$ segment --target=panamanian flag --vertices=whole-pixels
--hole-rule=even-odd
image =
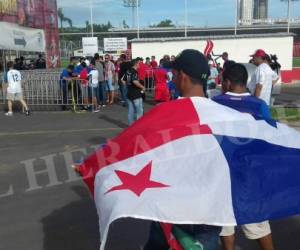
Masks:
[[[127,217],[150,220],[174,224],[201,224],[227,226],[260,222],[290,216],[300,213],[300,133],[284,124],[257,119],[249,114],[244,114],[201,97],[192,97],[178,100],[162,104],[154,108],[134,124],[87,158],[78,168],[94,197],[99,216],[100,231],[102,243],[101,249],[105,249],[105,243],[109,230],[109,225],[115,220]]]

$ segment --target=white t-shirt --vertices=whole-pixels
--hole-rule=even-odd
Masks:
[[[98,70],[94,69],[92,70],[91,70],[89,74],[90,80],[89,82],[91,87],[98,87],[98,81],[99,83],[98,77],[99,79],[99,74]]]
[[[256,69],[252,79],[250,85],[248,86],[251,93],[253,94],[255,93],[256,85],[258,84],[262,85],[262,89],[259,98],[263,100],[269,105],[270,105],[271,96],[272,90],[272,81],[274,80],[275,76],[274,77],[274,72],[267,63],[261,63]]]
[[[20,93],[22,92],[21,83],[21,73],[17,70],[9,70],[7,74],[7,79],[8,85],[7,92],[10,93]]]

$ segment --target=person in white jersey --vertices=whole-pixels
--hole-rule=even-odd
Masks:
[[[8,116],[13,116],[13,102],[16,101],[20,101],[24,110],[26,115],[30,115],[30,113],[27,105],[23,98],[21,83],[21,73],[17,70],[14,69],[14,65],[13,62],[8,62],[7,66],[8,70],[7,74],[6,75],[5,81],[7,84],[7,92],[8,108],[8,112],[4,114]]]
[[[272,90],[274,77],[274,73],[271,68],[266,62],[267,55],[264,50],[260,49],[259,49],[252,55],[254,63],[257,67],[256,69],[253,77],[252,82],[249,87],[250,90],[252,94],[258,98],[264,100],[270,106]]]
[[[98,108],[98,105],[97,100],[99,99],[98,96],[99,89],[98,91],[99,83],[99,79],[98,81],[99,76],[99,72],[95,67],[95,62],[91,62],[90,64],[90,68],[91,70],[89,73],[89,84],[90,94],[92,101],[92,111],[96,113],[100,111]]]

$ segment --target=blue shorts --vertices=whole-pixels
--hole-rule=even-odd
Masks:
[[[108,79],[107,81],[106,79],[106,91],[114,91],[113,80],[112,79]]]

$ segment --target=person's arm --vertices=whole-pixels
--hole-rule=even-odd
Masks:
[[[134,85],[144,91],[145,91],[145,87],[137,80],[134,80],[133,83]]]
[[[263,85],[262,85],[258,83],[257,85],[256,83],[256,86],[254,94],[258,99],[260,97]]]
[[[260,68],[258,68],[256,72],[256,78],[255,76],[256,83],[255,92],[254,90],[254,95],[258,98],[260,97],[263,85],[262,85],[264,81],[265,76],[264,75],[264,74]]]

